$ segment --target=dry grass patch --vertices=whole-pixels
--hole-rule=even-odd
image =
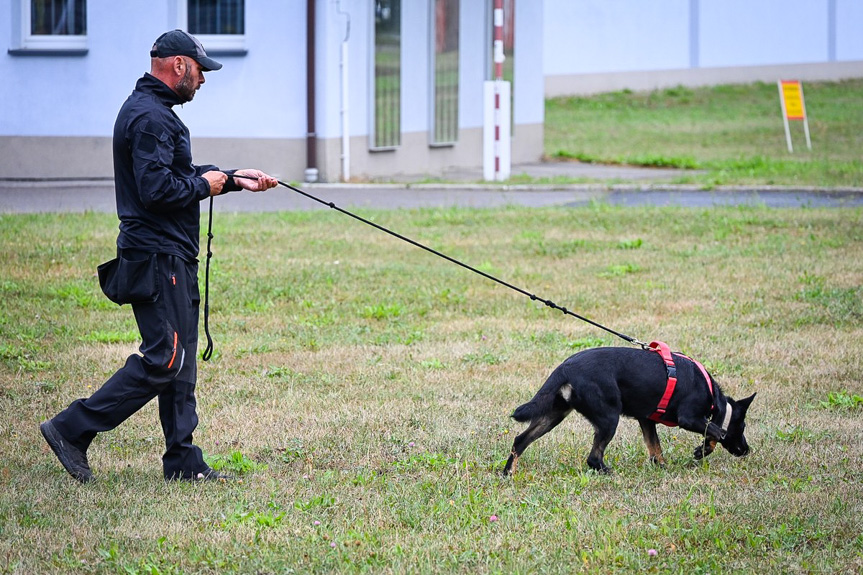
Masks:
[[[211,363],[199,362],[200,443],[208,458],[239,473],[243,482],[226,485],[166,485],[160,477],[161,435],[154,403],[95,441],[89,455],[99,481],[78,486],[60,469],[37,432],[38,423],[99,384],[137,347],[129,338],[131,310],[104,304],[91,270],[113,252],[113,216],[0,216],[0,241],[6,258],[0,265],[0,410],[14,416],[0,419],[0,571],[12,573],[484,572],[859,572],[863,565],[861,474],[863,409],[853,398],[860,395],[863,250],[861,210],[819,210],[615,208],[600,205],[575,208],[368,212],[375,221],[430,243],[512,283],[638,339],[661,339],[705,363],[728,394],[738,398],[758,391],[746,431],[753,453],[739,460],[720,450],[701,464],[691,459],[699,437],[676,429],[659,430],[669,464],[665,470],[651,467],[636,423],[624,420],[606,456],[617,473],[601,477],[584,469],[593,431],[577,413],[527,451],[511,481],[498,476],[519,427],[508,418],[513,408],[531,397],[556,365],[582,348],[627,343],[489,281],[331,213],[220,215],[213,277],[211,323],[217,351]]]

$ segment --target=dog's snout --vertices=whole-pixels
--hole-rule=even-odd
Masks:
[[[737,457],[743,457],[747,456],[750,452],[750,449],[748,445],[744,445],[737,448],[733,454]]]

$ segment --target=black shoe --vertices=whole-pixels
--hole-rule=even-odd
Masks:
[[[44,438],[68,473],[74,478],[82,483],[88,483],[95,480],[88,463],[86,453],[73,446],[67,441],[63,437],[56,429],[51,420],[40,423],[40,430]]]
[[[208,467],[206,469],[191,476],[187,476],[182,474],[170,476],[165,479],[168,481],[202,482],[213,481],[227,482],[237,479],[233,475],[220,472]]]

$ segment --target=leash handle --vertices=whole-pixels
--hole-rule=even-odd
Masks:
[[[522,294],[551,308],[581,320],[589,324],[606,331],[632,344],[638,345],[648,350],[649,344],[600,324],[558,305],[552,301],[541,298],[525,290],[506,282],[442,253],[344,209],[337,206],[332,202],[328,202],[318,198],[300,189],[278,180],[278,184],[310,199],[342,213],[435,255],[471,271],[488,279]],[[258,180],[258,177],[232,173],[231,177]]]
[[[207,341],[207,346],[202,355],[203,361],[209,361],[212,356],[214,349],[214,344],[209,329],[209,281],[210,265],[212,254],[211,250],[213,235],[212,231],[213,213],[213,197],[211,194],[209,205],[207,252],[205,271],[205,289],[204,312],[204,329]]]

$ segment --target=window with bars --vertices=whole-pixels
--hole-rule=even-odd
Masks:
[[[401,0],[375,0],[374,5],[374,73],[373,81],[371,145],[371,149],[386,149],[400,146],[401,121]]]
[[[236,53],[241,54],[246,52],[245,39],[245,0],[179,0],[179,26],[198,38],[208,52],[213,51],[217,53]]]
[[[74,36],[81,36],[86,34],[86,0],[30,0],[30,34],[35,35]]]
[[[87,48],[87,0],[13,0],[13,9],[12,46],[9,51],[12,54],[53,51],[85,53]]]
[[[244,0],[188,0],[188,32],[194,35],[212,35],[216,34],[237,35],[244,35]]]
[[[458,137],[459,55],[459,0],[434,0],[432,6],[433,14],[431,19],[433,44],[431,69],[433,74],[432,83],[433,90],[432,107],[432,128],[431,141],[433,145],[443,145],[455,143]]]

